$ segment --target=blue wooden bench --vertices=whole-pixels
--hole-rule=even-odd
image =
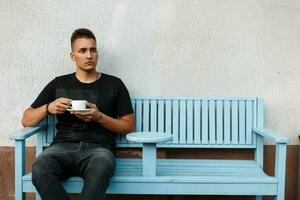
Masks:
[[[156,134],[163,133],[172,133],[172,141],[157,144],[157,148],[191,148],[234,149],[238,151],[242,149],[254,149],[254,160],[197,159],[157,159],[154,164],[156,169],[150,173],[143,166],[149,159],[148,154],[144,154],[143,160],[135,158],[117,158],[116,172],[111,181],[107,193],[117,194],[196,195],[255,195],[257,200],[266,195],[276,196],[276,200],[284,200],[285,190],[286,148],[289,139],[264,128],[263,123],[263,100],[259,98],[155,98],[145,97],[141,98],[131,98],[135,113],[137,134],[150,133]],[[31,182],[31,173],[25,174],[25,140],[31,136],[36,135],[37,140],[36,149],[37,155],[52,142],[55,131],[55,119],[51,116],[37,127],[25,128],[12,134],[11,139],[15,140],[15,175],[16,199],[21,200],[25,192],[36,192]],[[265,137],[276,143],[276,149],[275,176],[269,176],[263,170],[263,143]],[[71,177],[63,183],[69,193],[80,193],[84,181],[78,177]],[[138,148],[145,147],[148,145],[127,141],[125,136],[117,136],[117,147],[122,148]]]

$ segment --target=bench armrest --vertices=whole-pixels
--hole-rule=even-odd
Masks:
[[[277,133],[265,128],[259,127],[261,128],[253,128],[253,131],[258,134],[266,138],[270,139],[276,143],[281,144],[279,143],[283,143],[286,144],[290,142],[290,139]]]
[[[126,138],[128,141],[142,143],[157,143],[164,142],[168,141],[172,139],[172,135],[169,133],[151,132],[135,132],[127,135]]]
[[[35,127],[27,127],[14,132],[10,135],[10,139],[13,140],[24,140],[32,136],[38,132],[46,128],[48,126],[44,123],[41,124]]]

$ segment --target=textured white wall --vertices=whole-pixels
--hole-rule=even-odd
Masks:
[[[18,1],[2,0],[0,11],[0,40],[2,47],[0,54],[1,67],[0,96],[1,111],[0,116],[0,145],[13,145],[8,139],[11,132],[21,128],[20,121],[23,110],[30,105],[41,90],[53,77],[74,71],[74,67],[69,57],[70,45],[69,39],[73,30],[80,27],[90,28],[96,35],[101,53],[98,70],[121,77],[129,88],[132,95],[179,96],[261,96],[265,98],[265,123],[267,127],[282,133],[292,138],[293,143],[297,143],[297,136],[300,132],[300,95],[299,91],[300,77],[300,28],[299,24],[300,14],[300,1],[296,0],[193,0],[158,0],[80,1],[57,0],[53,1]]]

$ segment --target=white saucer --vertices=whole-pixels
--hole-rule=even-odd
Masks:
[[[85,108],[87,109],[67,109],[67,111],[72,112],[88,112],[92,110],[89,108]]]

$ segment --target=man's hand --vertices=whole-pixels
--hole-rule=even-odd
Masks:
[[[88,102],[87,101],[86,105],[91,108],[91,111],[87,112],[71,112],[71,114],[73,114],[79,118],[80,119],[86,122],[95,121],[95,122],[99,122],[101,118],[102,114],[98,109],[96,105]]]
[[[79,118],[80,119],[86,122],[92,122],[92,121],[102,124],[100,125],[115,133],[122,134],[126,134],[130,132],[134,132],[135,130],[135,118],[133,113],[122,116],[117,118],[113,118],[99,111],[99,110],[95,104],[90,103],[86,103],[86,105],[90,107],[92,111],[86,112],[71,112],[71,114],[73,114]]]
[[[54,101],[50,103],[49,102],[48,110],[50,113],[55,115],[56,114],[63,114],[66,110],[71,104],[71,99],[63,98],[59,98]]]

